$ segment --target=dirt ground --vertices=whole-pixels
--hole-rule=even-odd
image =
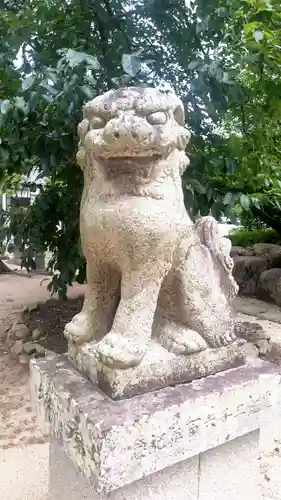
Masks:
[[[51,299],[47,287],[49,280],[44,276],[36,275],[28,276],[15,273],[0,274],[0,448],[7,448],[11,446],[43,442],[47,439],[36,425],[30,402],[28,384],[28,366],[20,364],[18,360],[11,355],[7,341],[7,334],[10,328],[19,317],[25,306],[31,303],[42,302],[39,310],[32,312],[28,324],[32,329],[38,327],[45,333],[44,344],[48,349],[63,353],[66,349],[66,344],[63,334],[64,325],[81,309],[84,288],[78,285],[70,288],[68,294],[69,300],[65,302],[57,299]]]

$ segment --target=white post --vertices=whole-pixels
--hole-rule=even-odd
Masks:
[[[4,192],[4,194],[2,194],[2,206],[3,210],[6,210],[7,208],[7,196]]]

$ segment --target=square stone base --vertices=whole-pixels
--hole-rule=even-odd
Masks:
[[[260,493],[258,487],[258,481],[259,469],[257,457],[259,435],[256,431],[218,447],[172,466],[137,481],[108,495],[97,493],[94,487],[76,467],[66,454],[62,446],[55,439],[50,443],[50,500],[185,500],[260,500]]]
[[[49,423],[53,439],[51,446],[51,500],[102,500],[108,497],[113,500],[139,499],[214,500],[259,499],[257,471],[258,463],[258,435],[281,401],[280,373],[276,367],[267,362],[256,359],[243,366],[182,385],[170,387],[125,400],[114,401],[101,392],[99,388],[77,372],[65,356],[57,356],[50,359],[38,359],[31,362],[31,387],[33,402],[39,416]],[[63,488],[67,491],[67,497],[63,495]]]
[[[162,347],[155,339],[150,342],[147,352],[140,364],[134,368],[120,369],[109,368],[99,361],[95,353],[97,344],[86,343],[79,346],[69,343],[68,350],[68,358],[77,370],[87,377],[112,399],[117,400],[132,397],[173,385],[186,383],[243,365],[246,359],[244,341],[240,339],[230,345],[217,348],[210,348],[188,356],[175,354]]]

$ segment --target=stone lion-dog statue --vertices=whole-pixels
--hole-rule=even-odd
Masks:
[[[173,94],[166,94],[152,88],[129,87],[110,91],[85,104],[83,119],[78,128],[80,140],[77,161],[84,173],[84,190],[82,195],[80,225],[82,247],[87,263],[87,288],[82,311],[65,326],[65,335],[72,344],[94,343],[98,359],[107,367],[121,369],[137,366],[146,353],[151,339],[155,339],[166,349],[178,355],[189,355],[210,348],[218,348],[233,343],[235,339],[232,303],[237,291],[237,286],[232,276],[233,261],[230,257],[230,241],[219,236],[217,221],[211,217],[202,217],[194,225],[186,212],[183,196],[181,176],[189,164],[185,151],[190,135],[184,124],[184,110],[182,102]]]

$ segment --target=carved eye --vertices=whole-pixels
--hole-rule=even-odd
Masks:
[[[104,127],[106,122],[105,121],[103,118],[96,116],[95,116],[91,118],[90,123],[90,128],[93,129],[100,129]]]
[[[178,124],[182,126],[184,126],[185,122],[185,117],[184,108],[180,106],[179,106],[175,109],[174,113],[174,117]]]
[[[166,113],[159,111],[161,112],[154,112],[147,116],[147,121],[152,125],[158,125],[165,124],[167,120],[167,116]]]

